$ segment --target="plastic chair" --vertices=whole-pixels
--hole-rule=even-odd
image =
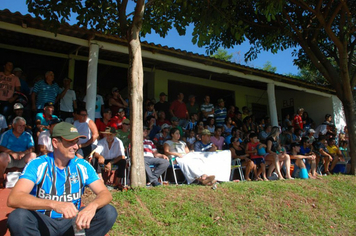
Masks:
[[[242,166],[241,162],[239,158],[235,158],[237,159],[233,159],[231,163],[231,170],[230,181],[234,180],[233,179],[235,169],[237,169],[239,172],[239,174],[242,182],[243,181],[245,180],[243,173]]]

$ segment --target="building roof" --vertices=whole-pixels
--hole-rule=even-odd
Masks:
[[[226,71],[224,73],[216,72],[184,65],[178,65],[172,61],[158,60],[147,57],[143,54],[143,62],[145,68],[164,70],[172,72],[229,83],[237,84],[266,90],[267,86],[266,82],[259,80],[247,79],[248,76],[256,76],[280,83],[287,84],[331,94],[336,94],[332,88],[303,81],[279,74],[266,71],[242,65],[213,58],[203,55],[158,44],[143,42],[141,43],[142,51],[153,54],[158,54],[204,65],[208,67],[217,67]],[[69,41],[55,40],[55,38],[44,37],[41,33],[25,33],[26,29],[31,29],[40,30],[37,32],[48,31],[43,19],[32,17],[30,14],[24,15],[18,12],[13,13],[6,9],[0,11],[0,44],[36,49],[45,51],[70,55],[71,54],[88,57],[89,51],[89,47],[76,44]],[[57,31],[57,35],[66,36],[84,41],[95,40],[116,45],[127,46],[126,40],[114,35],[108,35],[89,29],[65,23]],[[128,52],[120,52],[109,50],[102,48],[99,54],[100,59],[126,64],[129,63]],[[24,31],[13,31],[9,24],[23,27]],[[246,76],[240,77],[230,72],[239,72]]]

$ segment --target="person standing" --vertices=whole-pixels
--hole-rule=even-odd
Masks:
[[[10,115],[12,111],[12,107],[17,98],[17,95],[14,95],[15,91],[16,91],[20,92],[21,88],[21,86],[19,78],[13,74],[12,73],[13,67],[13,63],[11,62],[6,62],[4,66],[4,72],[0,72],[0,113],[7,119]]]
[[[177,99],[174,101],[173,101],[170,107],[170,113],[172,117],[176,117],[180,120],[179,122],[179,126],[184,127],[185,127],[188,119],[189,119],[188,114],[188,112],[185,103],[183,102],[184,96],[184,94],[180,92],[179,94],[178,92]]]
[[[16,209],[9,215],[8,224],[11,235],[74,235],[73,223],[78,230],[85,230],[86,235],[105,235],[111,228],[115,222],[117,217],[117,213],[115,208],[109,204],[112,199],[111,194],[100,179],[91,165],[86,161],[77,157],[75,153],[78,148],[78,139],[85,137],[78,133],[76,128],[72,125],[63,121],[55,126],[52,133],[52,143],[54,152],[36,159],[30,162],[23,172],[8,198],[7,205]],[[85,187],[90,187],[92,191],[96,194],[96,198],[86,205],[85,208],[81,208],[81,198],[84,191]]]
[[[45,103],[50,103],[55,104],[57,96],[61,93],[60,89],[58,85],[54,80],[54,73],[51,71],[47,71],[45,74],[45,79],[43,80],[38,81],[34,86],[31,97],[32,101],[32,110],[38,113],[40,113],[43,111]]]
[[[73,117],[73,113],[77,108],[76,95],[74,90],[70,89],[70,85],[72,81],[73,80],[67,77],[63,79],[63,88],[61,89],[61,93],[59,94],[60,104],[60,116],[62,120],[64,120],[68,118]]]
[[[164,111],[165,115],[168,120],[170,119],[170,111],[169,113],[170,106],[168,101],[166,101],[166,99],[168,95],[163,92],[161,92],[159,96],[159,100],[154,106],[156,112],[157,110],[158,114],[160,111]]]

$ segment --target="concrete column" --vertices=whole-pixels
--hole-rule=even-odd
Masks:
[[[71,58],[69,59],[68,68],[68,77],[73,80],[73,82],[71,83],[71,87],[73,90],[74,79],[76,78],[74,78],[75,68],[75,59]]]
[[[99,49],[99,45],[94,43],[91,43],[89,49],[88,71],[87,76],[86,98],[86,108],[88,112],[88,115],[90,119],[95,120],[95,108],[96,104],[97,82],[97,69],[98,65]]]
[[[271,83],[268,83],[267,86],[267,90],[269,106],[271,122],[272,126],[278,126],[278,121],[277,110],[275,94],[275,85]]]

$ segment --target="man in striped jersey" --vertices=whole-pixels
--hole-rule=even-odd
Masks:
[[[110,230],[116,219],[117,215],[116,209],[109,204],[112,199],[112,196],[98,176],[93,168],[86,160],[77,158],[75,154],[78,148],[78,140],[85,137],[80,135],[74,126],[65,122],[56,125],[52,132],[52,138],[53,152],[35,159],[30,162],[25,168],[19,180],[8,197],[8,206],[16,208],[10,215],[8,219],[8,225],[10,229],[11,235],[73,235],[74,231],[72,226],[74,219],[77,230],[85,229],[87,235],[104,235]],[[86,186],[89,186],[93,192],[98,196],[84,208],[80,208],[81,204],[81,197]]]

